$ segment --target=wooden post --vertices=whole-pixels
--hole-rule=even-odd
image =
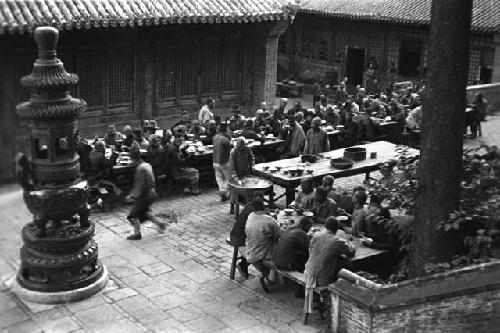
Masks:
[[[424,265],[429,262],[446,261],[454,252],[453,243],[449,234],[445,235],[437,230],[437,225],[459,206],[460,186],[462,178],[462,165],[463,131],[465,119],[466,95],[472,0],[433,0],[432,4],[427,85],[423,108],[423,120],[421,142],[421,171],[420,175],[421,187],[417,200],[416,214],[411,262],[411,276],[421,276],[424,272]]]

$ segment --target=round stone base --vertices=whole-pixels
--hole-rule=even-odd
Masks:
[[[11,288],[12,292],[25,301],[42,304],[59,304],[79,301],[87,298],[101,291],[106,285],[108,281],[108,273],[106,266],[102,265],[103,271],[102,276],[96,281],[88,286],[69,291],[57,292],[44,292],[28,290],[19,284],[14,277]]]

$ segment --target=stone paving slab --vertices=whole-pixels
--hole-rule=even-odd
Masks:
[[[5,332],[241,332],[316,332],[322,330],[324,323],[317,314],[313,315],[308,326],[302,325],[300,316],[304,300],[294,298],[295,286],[284,286],[272,285],[272,294],[264,294],[256,277],[258,273],[251,267],[251,277],[248,281],[237,275],[234,281],[228,279],[232,248],[224,243],[235,220],[228,213],[228,204],[219,202],[216,189],[204,188],[201,196],[183,196],[163,198],[154,204],[155,213],[173,209],[179,216],[178,223],[169,224],[165,233],[160,235],[150,222],[143,224],[143,240],[132,242],[125,239],[132,229],[125,219],[130,206],[120,206],[108,212],[94,211],[91,217],[96,223],[96,237],[101,261],[107,266],[112,283],[102,292],[84,301],[61,305],[40,305],[23,303],[1,284],[0,289],[0,331]],[[22,243],[20,233],[22,226],[31,219],[22,199],[22,194],[17,186],[0,186],[0,206],[2,229],[0,236],[0,276],[3,280],[14,276],[19,260],[19,249]],[[466,141],[465,146],[477,146],[483,141],[489,144],[500,143],[500,117],[493,115],[483,125],[483,137]],[[362,183],[364,175],[336,180],[336,186],[349,190]],[[277,193],[281,193],[282,189],[276,188]]]

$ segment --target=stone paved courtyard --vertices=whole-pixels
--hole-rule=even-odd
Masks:
[[[143,227],[143,240],[134,242],[125,239],[132,227],[125,221],[129,206],[122,206],[105,213],[94,210],[91,218],[96,222],[96,236],[101,260],[109,270],[111,280],[106,290],[93,297],[80,302],[54,306],[21,303],[3,284],[0,294],[0,328],[6,332],[149,332],[318,332],[323,328],[324,324],[316,313],[308,326],[302,326],[300,317],[303,301],[294,297],[295,287],[272,286],[272,294],[264,294],[257,279],[242,280],[236,273],[236,281],[228,280],[232,250],[225,242],[234,220],[228,213],[228,205],[218,201],[217,190],[205,187],[199,197],[183,196],[163,198],[155,204],[155,211],[159,213],[167,209],[172,209],[180,215],[178,222],[169,224],[165,234],[159,235],[148,221]],[[15,275],[21,243],[20,230],[31,218],[22,200],[22,193],[17,185],[0,187],[0,219],[2,230],[0,237],[0,276],[4,282]],[[478,145],[481,140],[489,144],[500,143],[500,118],[497,114],[483,124],[483,138],[467,141],[466,146]],[[361,183],[363,176],[338,179],[336,185],[348,189]]]

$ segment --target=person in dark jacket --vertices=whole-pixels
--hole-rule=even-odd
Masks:
[[[229,160],[229,171],[231,179],[236,182],[242,177],[252,174],[252,169],[255,163],[255,158],[253,153],[251,149],[247,146],[244,138],[240,136],[237,140],[237,146],[231,150]],[[234,214],[234,205],[237,199],[235,194],[233,190],[230,195],[230,204],[231,202],[230,210],[230,214]]]
[[[219,129],[219,133],[214,137],[213,142],[213,168],[215,173],[215,177],[219,190],[220,197],[223,202],[227,201],[229,195],[229,191],[228,182],[230,177],[229,170],[229,158],[231,149],[231,145],[229,137],[227,133],[227,126],[225,123],[221,123]]]
[[[145,220],[149,220],[157,225],[159,233],[163,233],[166,227],[165,223],[160,221],[151,213],[150,208],[156,196],[155,187],[155,180],[152,167],[150,164],[142,160],[140,151],[136,150],[132,150],[130,154],[133,162],[138,164],[135,172],[133,188],[127,198],[129,200],[134,199],[134,204],[127,218],[134,228],[134,233],[126,238],[129,240],[140,240],[142,237],[140,223]]]
[[[255,192],[254,196],[250,202],[246,204],[242,211],[240,213],[230,233],[230,245],[238,247],[241,256],[240,260],[237,266],[239,273],[244,277],[248,279],[249,276],[248,271],[248,267],[249,265],[246,259],[246,238],[245,229],[247,220],[249,215],[257,210],[254,205],[256,197],[262,199],[265,195],[261,192]]]
[[[274,252],[272,259],[276,267],[277,268],[282,270],[303,272],[308,258],[309,240],[309,236],[307,235],[312,225],[312,220],[307,217],[302,217],[300,221],[296,225],[289,228],[282,234]]]

